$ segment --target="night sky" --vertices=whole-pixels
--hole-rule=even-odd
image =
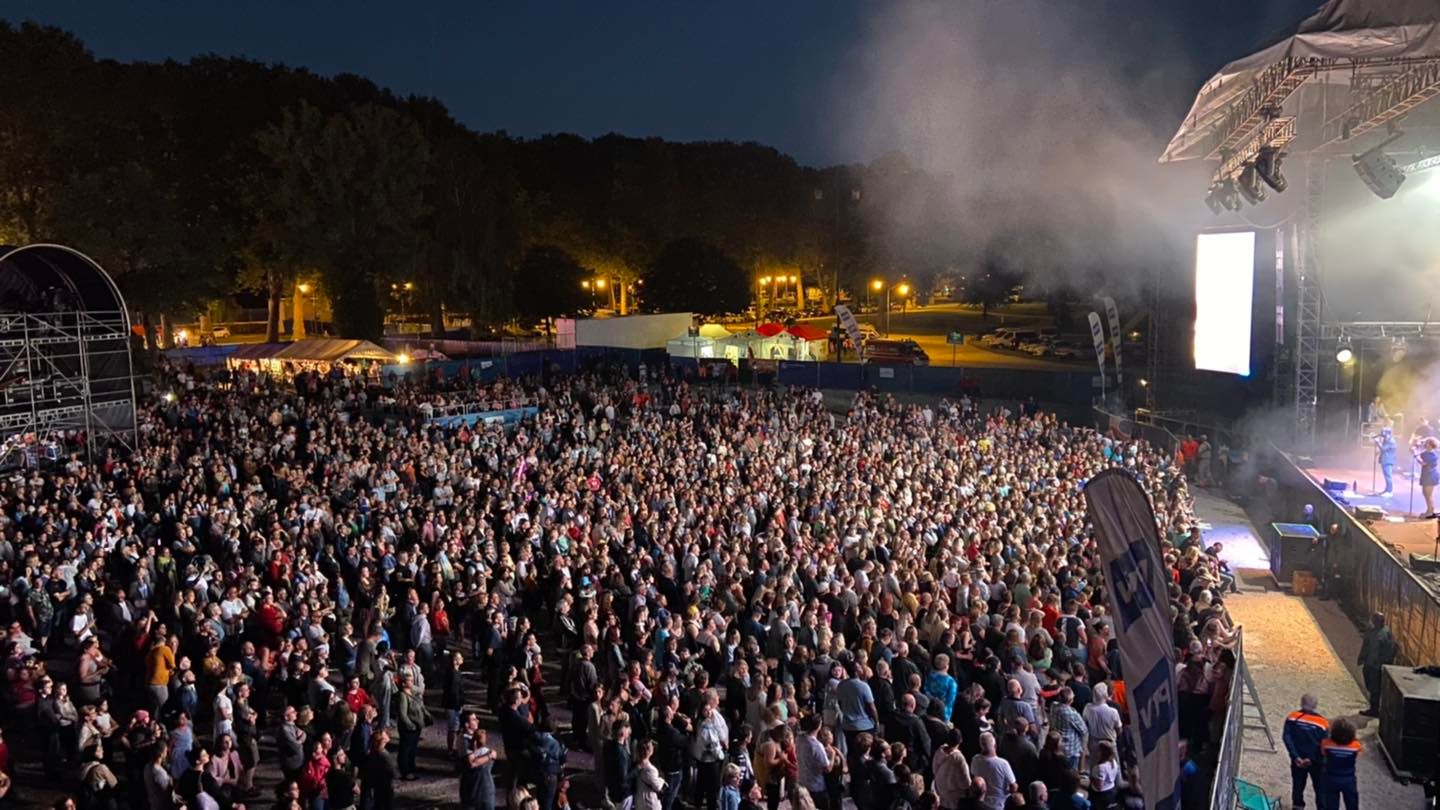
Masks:
[[[496,2],[426,3],[220,2],[115,3],[110,0],[9,0],[0,14],[14,23],[26,18],[74,31],[99,57],[127,60],[186,59],[206,52],[306,67],[321,74],[357,73],[398,92],[436,96],[471,128],[530,136],[565,130],[592,137],[610,132],[684,140],[753,140],[775,146],[810,164],[870,160],[885,144],[850,142],[833,135],[855,111],[849,91],[877,59],[870,36],[898,4],[863,0],[773,0],[766,2]],[[1108,73],[1140,77],[1126,92],[1164,138],[1179,120],[1198,85],[1222,64],[1286,33],[1317,5],[1317,0],[1052,0],[1054,18],[1042,24],[1065,26],[1078,14],[1106,34],[1078,44],[1084,59],[1103,59]],[[1007,0],[954,0],[993,17]],[[1016,43],[1015,59],[1025,59],[1024,44]]]

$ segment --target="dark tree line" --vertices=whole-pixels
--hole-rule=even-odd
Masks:
[[[833,302],[837,288],[859,293],[871,276],[907,274],[922,290],[945,269],[943,207],[912,204],[938,196],[938,183],[892,155],[868,165],[809,169],[771,148],[752,143],[678,143],[611,135],[591,140],[565,134],[528,139],[469,131],[435,99],[397,96],[356,75],[323,78],[306,70],[214,56],[179,62],[122,64],[94,58],[74,35],[52,28],[0,23],[0,110],[0,244],[55,241],[77,246],[112,272],[143,321],[189,315],[214,298],[241,290],[263,293],[270,301],[270,337],[279,330],[279,303],[300,275],[319,277],[332,301],[337,331],[354,337],[380,334],[388,288],[397,278],[415,281],[415,304],[440,332],[447,312],[468,315],[480,326],[552,317],[585,309],[591,301],[579,284],[596,276],[643,283],[642,308],[687,308],[710,313],[744,308],[760,274],[798,271]]]

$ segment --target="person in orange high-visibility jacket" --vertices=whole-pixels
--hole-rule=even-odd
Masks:
[[[1342,718],[1336,720],[1331,726],[1329,738],[1321,742],[1320,747],[1322,763],[1322,786],[1320,806],[1325,810],[1339,810],[1339,800],[1342,795],[1345,801],[1345,810],[1359,810],[1356,774],[1356,765],[1362,746],[1356,739],[1356,729],[1350,721]]]
[[[1316,806],[1322,808],[1321,760],[1320,747],[1329,735],[1330,725],[1327,719],[1317,713],[1318,701],[1313,694],[1302,695],[1300,709],[1289,714],[1284,722],[1283,741],[1290,759],[1292,782],[1292,807],[1298,809],[1305,807],[1305,789],[1308,778],[1315,794]]]

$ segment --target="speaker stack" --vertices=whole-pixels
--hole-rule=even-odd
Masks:
[[[1408,667],[1386,666],[1382,675],[1382,689],[1380,705],[1380,739],[1391,762],[1397,772],[1411,779],[1433,779],[1440,775],[1440,677],[1418,674]]]

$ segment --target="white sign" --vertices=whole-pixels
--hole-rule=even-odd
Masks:
[[[1093,311],[1088,315],[1092,334],[1092,339],[1100,374],[1103,378],[1105,371],[1105,338],[1104,329],[1099,315]]]
[[[1112,297],[1104,297],[1102,301],[1105,308],[1110,334],[1114,363],[1117,375],[1117,380],[1123,382],[1123,378],[1121,362],[1121,325],[1117,305]]]
[[[1130,472],[1114,467],[1092,478],[1084,487],[1089,516],[1094,525],[1119,645],[1122,672],[1129,695],[1130,732],[1139,758],[1139,773],[1147,810],[1179,810],[1181,774],[1179,756],[1178,699],[1174,668],[1168,585],[1161,560],[1155,519],[1149,500]]]
[[[856,319],[847,305],[837,304],[834,309],[838,321],[853,343],[857,351],[861,348],[862,338]]]
[[[893,379],[895,375],[893,368],[887,368],[883,367],[878,370],[880,378],[889,379]]]

